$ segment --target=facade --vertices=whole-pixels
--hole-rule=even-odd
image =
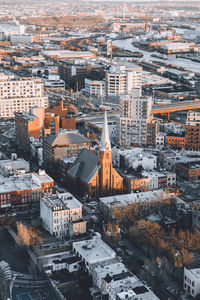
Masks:
[[[0,117],[5,118],[14,118],[14,112],[28,112],[31,107],[44,107],[44,108],[48,106],[48,98],[44,94],[44,86],[42,81],[38,79],[26,78],[20,79],[0,79]]]
[[[140,89],[132,91],[131,95],[125,96],[120,98],[120,116],[117,123],[117,127],[116,131],[119,138],[119,144],[125,147],[136,145],[146,145],[147,121],[148,117],[150,114],[152,103],[152,97],[140,97]]]
[[[200,294],[200,270],[199,268],[191,269],[184,268],[184,273],[183,288],[188,294],[194,298],[199,294]]]
[[[60,117],[58,116],[56,116],[52,113],[45,113],[45,118],[44,122],[43,135],[46,136],[52,134],[57,134],[59,132],[60,128]]]
[[[34,115],[34,114],[23,112],[25,113],[15,113],[15,126],[17,141],[20,146],[26,149],[28,149],[30,136],[31,137],[38,138],[40,138],[42,129],[40,126],[40,121],[39,117]]]
[[[200,148],[200,114],[199,112],[189,111],[187,115],[186,125],[185,138],[185,145],[187,149],[195,150],[199,150]]]
[[[44,228],[48,231],[53,235],[59,238],[62,238],[70,235],[70,236],[86,233],[86,221],[82,220],[82,204],[74,197],[69,193],[59,194],[47,195],[40,200],[40,216],[42,220]]]
[[[165,145],[167,145],[179,147],[185,147],[185,136],[178,136],[171,134],[173,135],[169,135],[165,136]]]
[[[163,132],[159,132],[156,136],[156,147],[159,148],[163,148],[165,145],[165,137],[167,134]]]
[[[117,66],[114,65],[110,67],[110,69],[106,74],[106,94],[109,96],[117,96],[130,94],[133,89],[140,89],[142,84],[141,79],[141,74],[142,68],[136,65],[132,64],[130,66],[120,65],[122,66],[117,65]]]
[[[31,204],[40,201],[40,197],[45,193],[53,193],[54,183],[53,179],[44,172],[40,170],[39,173],[34,173],[20,174],[12,176],[6,177],[0,176],[0,208],[6,208],[14,206],[30,205]]]
[[[69,185],[74,187],[77,193],[79,183],[83,187],[82,192],[87,194],[90,197],[96,197],[99,195],[110,195],[122,192],[123,190],[123,179],[112,166],[111,145],[109,137],[106,110],[105,112],[104,121],[101,139],[99,151],[98,156],[94,153],[90,152],[86,150],[82,150],[77,159],[68,171],[68,177]]]
[[[146,126],[146,145],[151,146],[155,146],[156,144],[156,137],[159,132],[160,122],[158,120],[154,119],[153,119],[150,117],[149,116]]]
[[[125,175],[124,178],[125,191],[128,193],[139,191],[142,192],[154,190],[161,188],[164,189],[177,186],[176,185],[176,174],[167,172],[163,173],[158,172],[154,171],[150,172],[143,171],[140,177],[137,176]]]
[[[54,134],[58,133],[59,129],[59,120],[60,122],[59,116],[56,116],[52,113],[45,113],[45,109],[41,107],[36,107],[38,108],[31,108],[30,112],[16,113],[15,114],[15,126],[17,141],[21,148],[24,147],[22,148],[28,149],[31,141],[47,135]]]
[[[44,84],[45,87],[48,88],[58,89],[62,88],[65,89],[65,83],[61,78],[60,80],[60,76],[56,74],[54,75],[55,74],[50,74],[47,79],[45,78],[43,78]]]
[[[89,95],[93,96],[102,97],[105,93],[105,82],[102,80],[92,80],[85,78],[85,93],[87,93]]]

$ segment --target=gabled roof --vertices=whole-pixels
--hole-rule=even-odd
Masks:
[[[68,174],[75,178],[78,178],[87,183],[89,183],[92,178],[100,168],[98,165],[98,159],[97,155],[85,149],[83,149],[79,154],[77,159],[68,171]]]
[[[60,131],[58,134],[54,135],[49,135],[49,136],[45,138],[45,142],[46,142],[52,146],[58,145],[61,146],[63,145],[80,143],[89,142],[89,140],[78,132],[79,131],[74,130],[70,131],[67,131],[63,130],[65,131]]]

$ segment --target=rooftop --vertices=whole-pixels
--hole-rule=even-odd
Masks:
[[[77,51],[61,50],[51,50],[49,51],[43,51],[42,53],[44,56],[60,58],[73,58],[90,57],[94,57],[95,55],[94,53],[87,51]]]
[[[128,205],[128,204],[139,203],[147,202],[158,201],[161,199],[168,199],[169,197],[167,193],[162,190],[154,190],[156,191],[151,191],[138,193],[134,193],[121,195],[112,196],[100,198],[100,202],[101,202],[110,207],[118,207]]]
[[[42,200],[46,205],[54,211],[65,210],[76,208],[80,208],[82,205],[72,194],[68,193],[62,193],[60,194],[46,195]]]
[[[49,136],[45,138],[45,142],[46,142],[52,146],[62,146],[72,144],[82,143],[86,143],[90,141],[76,130],[62,130],[55,135],[49,135]]]
[[[85,258],[86,263],[91,264],[108,260],[116,257],[116,253],[104,242],[98,236],[94,236],[91,240],[88,240],[76,242],[73,243],[73,248],[81,255],[84,260]]]
[[[17,112],[14,114],[22,119],[24,119],[26,121],[34,121],[35,119],[39,119],[39,117],[33,114],[28,112],[18,113]]]
[[[40,189],[41,187],[41,183],[44,182],[53,182],[53,179],[44,172],[44,175],[40,175],[36,173],[32,173],[20,174],[12,176],[6,177],[0,175],[0,193],[6,193],[18,191],[33,189]]]
[[[195,278],[196,276],[199,280],[200,278],[200,268],[196,268],[192,269],[189,269],[190,272],[194,275],[195,275]]]

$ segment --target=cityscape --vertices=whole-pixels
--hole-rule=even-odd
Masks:
[[[0,300],[194,300],[200,300],[200,1],[126,0],[58,0],[2,0],[0,4]]]

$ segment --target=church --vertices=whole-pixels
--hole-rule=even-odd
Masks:
[[[81,195],[87,195],[89,198],[106,196],[118,194],[123,192],[123,179],[117,172],[113,167],[112,162],[111,149],[111,145],[109,135],[107,120],[107,115],[105,110],[104,121],[98,155],[97,154],[86,149],[83,149],[79,154],[76,160],[70,168],[67,173],[67,177],[68,185],[72,191]]]

